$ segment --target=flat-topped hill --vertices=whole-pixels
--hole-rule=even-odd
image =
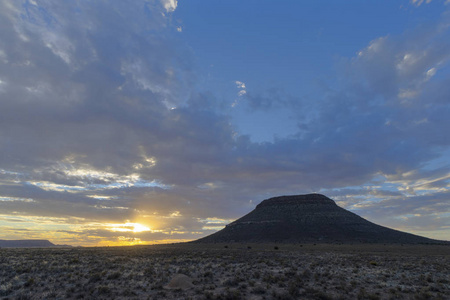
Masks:
[[[262,201],[253,211],[228,225],[223,229],[211,235],[195,241],[206,243],[228,243],[232,242],[257,243],[341,243],[403,243],[408,244],[431,243],[447,243],[395,230],[372,223],[353,213],[338,206],[332,199],[320,194],[300,195],[275,197]]]
[[[55,247],[56,245],[47,240],[0,240],[0,247],[7,248],[7,247],[22,248],[37,247],[41,248],[50,247]]]

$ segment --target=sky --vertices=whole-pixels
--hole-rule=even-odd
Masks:
[[[321,193],[335,200],[337,204],[377,224],[432,238],[450,241],[450,0],[351,0],[347,1],[175,0],[0,0],[0,239],[47,239],[56,244],[92,246],[150,244],[190,241],[210,234],[252,210],[263,200],[274,196],[313,193]]]

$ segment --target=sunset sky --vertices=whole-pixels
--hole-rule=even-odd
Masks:
[[[212,233],[252,210],[261,201],[273,196],[310,193],[321,193],[335,200],[337,204],[377,224],[433,238],[450,240],[450,0],[351,0],[347,1],[239,0],[0,0],[0,239],[49,239],[52,243],[88,246],[149,244],[193,240]]]

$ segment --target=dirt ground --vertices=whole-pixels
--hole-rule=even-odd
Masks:
[[[92,248],[51,248],[43,249],[6,248],[0,249],[0,299],[6,299],[450,299],[450,246],[428,245],[309,245],[214,244],[210,245],[188,244]]]

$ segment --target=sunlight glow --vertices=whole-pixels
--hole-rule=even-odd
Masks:
[[[111,227],[110,230],[116,232],[133,232],[135,233],[147,231],[151,231],[152,230],[148,227],[138,223],[126,223],[124,224],[116,224],[108,225]]]

